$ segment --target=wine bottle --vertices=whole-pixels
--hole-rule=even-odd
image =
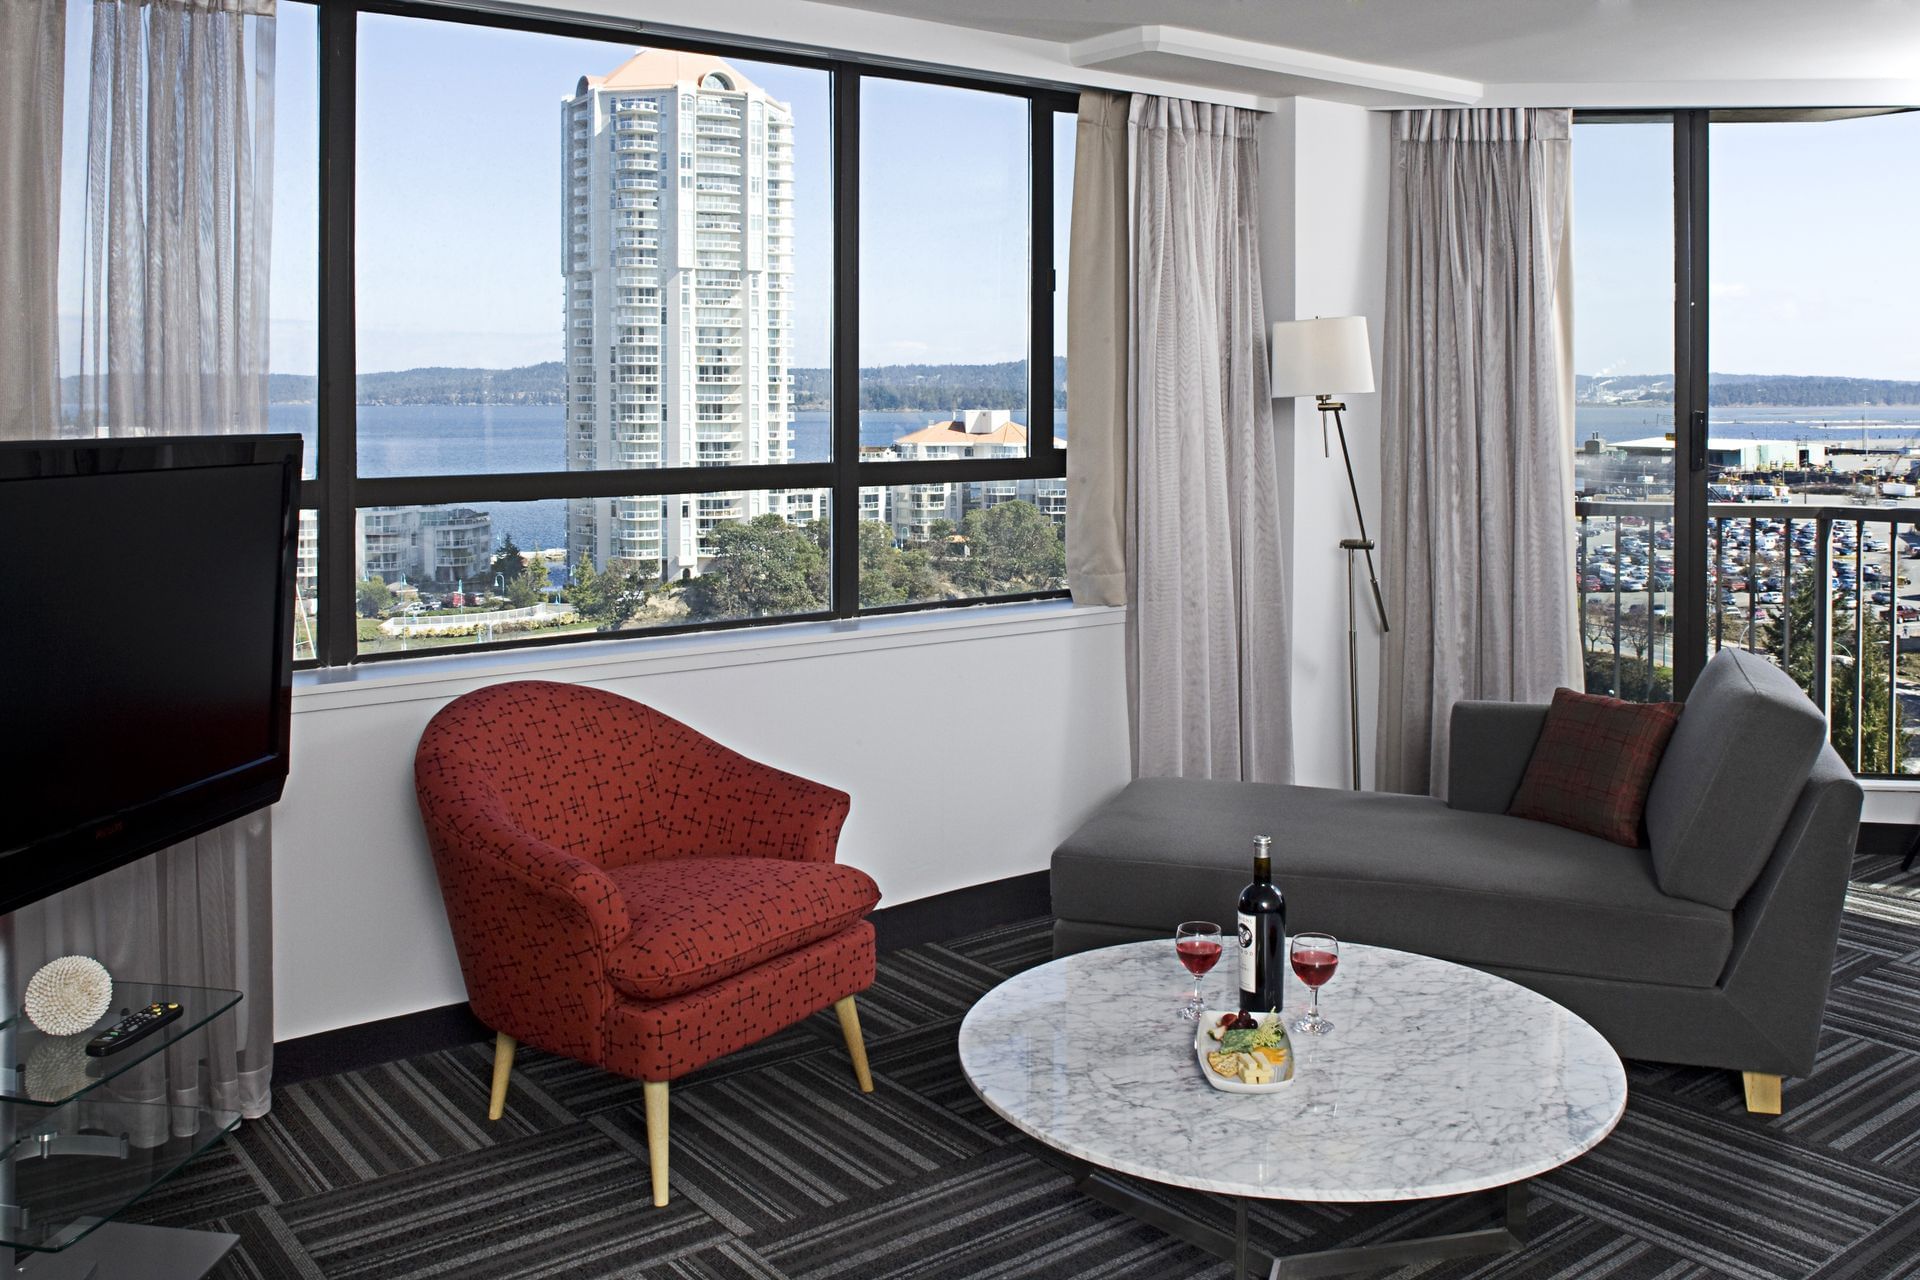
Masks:
[[[1259,1014],[1282,1008],[1287,960],[1284,894],[1271,881],[1271,837],[1263,835],[1255,837],[1254,880],[1241,892],[1238,902],[1238,934],[1240,946],[1240,1009],[1245,1012]]]

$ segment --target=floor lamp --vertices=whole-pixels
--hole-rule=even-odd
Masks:
[[[1331,415],[1341,448],[1359,536],[1341,539],[1338,546],[1346,552],[1349,670],[1351,786],[1360,790],[1360,765],[1357,636],[1354,601],[1354,552],[1364,554],[1373,599],[1382,632],[1390,630],[1373,560],[1374,543],[1368,536],[1343,425],[1344,404],[1334,397],[1345,393],[1362,394],[1374,392],[1371,356],[1365,317],[1349,316],[1274,323],[1270,351],[1271,394],[1278,399],[1314,395],[1321,416],[1323,453],[1327,452],[1327,418]]]

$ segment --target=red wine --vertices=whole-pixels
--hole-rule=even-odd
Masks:
[[[1292,953],[1291,959],[1293,970],[1301,982],[1311,988],[1315,988],[1327,982],[1334,974],[1338,961],[1338,953],[1320,950],[1300,950]]]
[[[1180,960],[1187,969],[1197,977],[1208,973],[1216,964],[1222,951],[1222,944],[1216,941],[1188,937],[1177,942],[1176,949]]]
[[[1254,881],[1243,890],[1238,901],[1238,930],[1240,950],[1240,1007],[1245,1012],[1262,1013],[1283,1008],[1286,938],[1284,894],[1271,882],[1271,837],[1256,836]]]

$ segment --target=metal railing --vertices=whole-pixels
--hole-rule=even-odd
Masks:
[[[1903,684],[1899,661],[1903,649],[1920,652],[1920,590],[1913,604],[1902,604],[1900,561],[1920,557],[1920,507],[1772,502],[1714,502],[1707,507],[1707,640],[1710,653],[1729,646],[1747,649],[1786,667],[1826,716],[1841,756],[1862,776],[1900,776],[1910,756],[1903,741],[1902,694],[1920,702],[1920,681]],[[1675,574],[1687,569],[1672,562],[1674,508],[1662,502],[1576,501],[1577,582],[1584,652],[1596,655],[1617,696],[1672,697],[1671,687],[1660,688],[1658,671],[1672,668],[1672,589]],[[1881,707],[1867,701],[1884,699],[1885,745],[1867,747]],[[1813,584],[1809,601],[1795,603],[1810,574]],[[1884,645],[1884,690],[1876,669]],[[1902,525],[1917,536],[1903,539]]]

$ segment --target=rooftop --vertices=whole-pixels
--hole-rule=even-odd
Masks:
[[[959,447],[982,445],[1025,446],[1028,441],[1026,426],[1009,420],[990,432],[969,434],[966,430],[964,419],[932,422],[926,427],[902,437],[896,443],[900,445],[921,445]],[[1066,440],[1056,436],[1056,448],[1065,448]]]
[[[660,49],[641,49],[606,77],[584,77],[586,87],[615,90],[664,88],[687,82],[701,84],[710,74],[724,78],[724,88],[732,91],[755,90],[757,86],[725,60],[711,55]],[[710,87],[721,89],[722,85],[716,84]]]

